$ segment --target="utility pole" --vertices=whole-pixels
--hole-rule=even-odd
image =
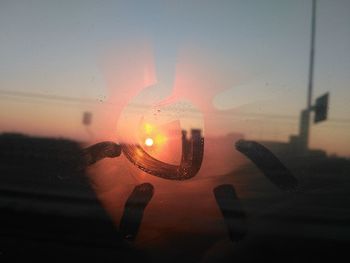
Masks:
[[[306,109],[301,110],[299,135],[300,149],[302,152],[306,152],[308,148],[309,135],[310,127],[310,116],[313,109],[312,102],[313,81],[314,73],[314,67],[315,45],[316,19],[316,0],[312,0],[312,7],[311,30],[310,52],[309,63],[308,85],[307,96],[307,100]]]
[[[312,97],[313,83],[314,69],[314,65],[315,45],[315,41],[316,21],[316,0],[312,0],[312,12],[311,31],[311,35],[310,52],[309,69],[308,88],[307,104],[307,108],[311,111],[312,105]]]

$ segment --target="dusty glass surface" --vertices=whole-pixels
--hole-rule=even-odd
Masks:
[[[147,262],[254,262],[258,261],[299,262],[339,261],[346,252],[350,239],[349,214],[350,166],[350,108],[348,104],[350,97],[350,2],[345,0],[250,1],[10,1],[0,1],[0,211],[0,259],[15,261],[43,259],[48,262],[81,260],[101,262],[141,260]]]

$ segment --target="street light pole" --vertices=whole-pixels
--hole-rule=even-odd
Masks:
[[[316,21],[316,0],[312,0],[312,13],[311,30],[311,34],[310,53],[309,68],[308,85],[307,104],[307,110],[308,108],[310,112],[311,111],[312,105],[312,95],[313,85],[314,65],[315,45],[315,41]]]
[[[311,30],[310,50],[309,63],[308,87],[307,94],[307,104],[305,109],[301,111],[300,119],[299,138],[300,152],[306,153],[308,146],[309,139],[310,123],[310,119],[311,113],[313,109],[312,102],[313,81],[314,71],[314,67],[315,45],[316,19],[316,0],[312,0],[312,7]]]

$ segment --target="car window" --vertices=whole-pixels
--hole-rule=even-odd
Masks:
[[[349,203],[350,139],[349,75],[350,63],[350,2],[344,0],[266,1],[151,1],[1,1],[0,6],[0,207],[1,211],[0,242],[0,257],[12,261],[28,259],[49,261],[78,260],[98,261],[139,260],[153,262],[202,262],[247,261],[306,262],[323,260],[340,260],[349,244]]]

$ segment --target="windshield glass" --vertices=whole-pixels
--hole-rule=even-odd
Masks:
[[[348,209],[349,205],[350,139],[349,75],[350,63],[350,2],[343,0],[274,1],[236,1],[56,1],[1,1],[0,6],[0,168],[0,207],[3,219],[0,229],[0,258],[17,259],[52,257],[64,260],[68,257],[98,261],[139,259],[151,262],[178,262],[186,257],[190,262],[254,261],[261,260],[301,262],[339,257],[349,244]]]

